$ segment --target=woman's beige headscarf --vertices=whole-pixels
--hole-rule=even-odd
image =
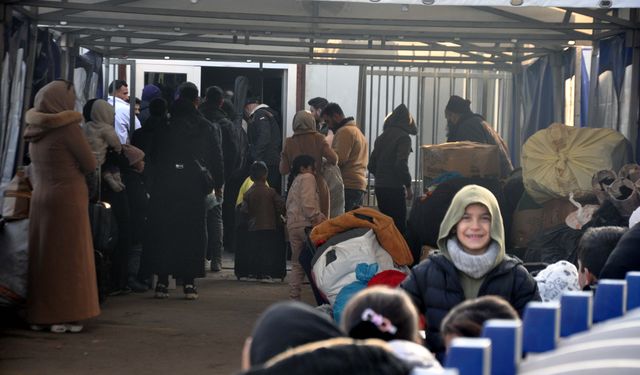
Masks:
[[[25,113],[25,120],[28,125],[25,130],[24,135],[24,139],[29,142],[36,142],[41,139],[49,132],[54,129],[73,124],[79,124],[82,120],[82,114],[78,112],[74,111],[76,97],[73,85],[69,82],[65,81],[53,81],[41,88],[36,95],[34,101],[34,107]]]
[[[76,97],[73,85],[71,82],[57,80],[46,85],[41,89],[37,93],[34,100],[34,109],[39,112],[46,113],[58,113],[67,110],[74,110]]]
[[[312,113],[305,110],[301,110],[296,113],[293,119],[293,126],[294,134],[300,134],[311,133],[316,132],[316,125],[315,120]]]

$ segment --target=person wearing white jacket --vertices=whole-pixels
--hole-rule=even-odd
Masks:
[[[130,135],[130,116],[129,91],[127,82],[123,80],[114,80],[109,86],[109,91],[108,102],[115,108],[115,130],[119,139],[122,144],[129,144],[131,136]],[[135,129],[141,128],[141,124],[136,116],[134,116],[135,124]]]

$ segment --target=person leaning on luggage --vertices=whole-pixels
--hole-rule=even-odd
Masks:
[[[76,99],[73,83],[61,80],[56,80],[46,85],[35,94],[34,107],[25,114],[27,126],[23,137],[29,144],[29,153],[31,160],[31,180],[34,188],[31,203],[29,234],[29,265],[27,309],[27,319],[33,330],[49,330],[56,333],[69,332],[80,332],[83,328],[82,321],[100,315],[92,239],[88,214],[88,190],[84,175],[95,170],[97,161],[81,128],[82,114],[74,111]]]
[[[427,321],[426,343],[428,348],[440,357],[444,351],[444,344],[439,330],[442,320],[449,310],[463,301],[485,295],[498,295],[508,301],[519,314],[523,313],[525,305],[532,300],[539,301],[540,297],[536,282],[519,260],[506,255],[503,223],[497,200],[490,190],[477,185],[468,185],[461,189],[454,197],[441,225],[437,243],[440,252],[431,255],[424,261],[413,268],[401,287],[409,294],[419,310],[424,313]]]
[[[501,177],[506,178],[513,170],[513,166],[510,160],[508,148],[500,136],[485,120],[480,114],[474,114],[471,110],[470,106],[471,102],[456,95],[452,95],[449,100],[445,108],[445,117],[447,121],[447,142],[469,141],[498,146],[501,172]]]

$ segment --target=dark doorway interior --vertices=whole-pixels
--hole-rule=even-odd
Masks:
[[[168,103],[172,103],[175,94],[179,85],[187,81],[187,74],[183,73],[174,73],[152,72],[144,72],[144,85],[152,84],[156,85],[162,91],[162,96]]]
[[[243,75],[249,79],[250,85],[248,97],[257,97],[261,98],[262,102],[278,112],[281,118],[284,110],[282,98],[283,94],[282,90],[285,70],[281,69],[234,68],[228,67],[202,67],[201,76],[201,93],[204,95],[208,87],[215,85],[219,86],[225,91],[233,91],[236,77]],[[283,121],[280,121],[281,126]]]

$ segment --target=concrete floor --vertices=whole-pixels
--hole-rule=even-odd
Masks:
[[[184,300],[181,289],[171,292],[169,300],[155,300],[151,292],[113,297],[109,297],[102,307],[102,314],[85,325],[85,331],[78,334],[55,334],[30,331],[16,323],[3,324],[0,333],[0,375],[80,374],[135,374],[139,375],[178,374],[232,374],[239,371],[240,356],[245,337],[249,334],[256,319],[263,310],[275,301],[287,299],[288,287],[286,283],[263,284],[237,281],[233,275],[232,260],[227,255],[223,271],[219,273],[208,273],[207,278],[197,280],[199,299],[195,301]],[[311,302],[313,297],[309,287],[303,289],[303,300]]]

